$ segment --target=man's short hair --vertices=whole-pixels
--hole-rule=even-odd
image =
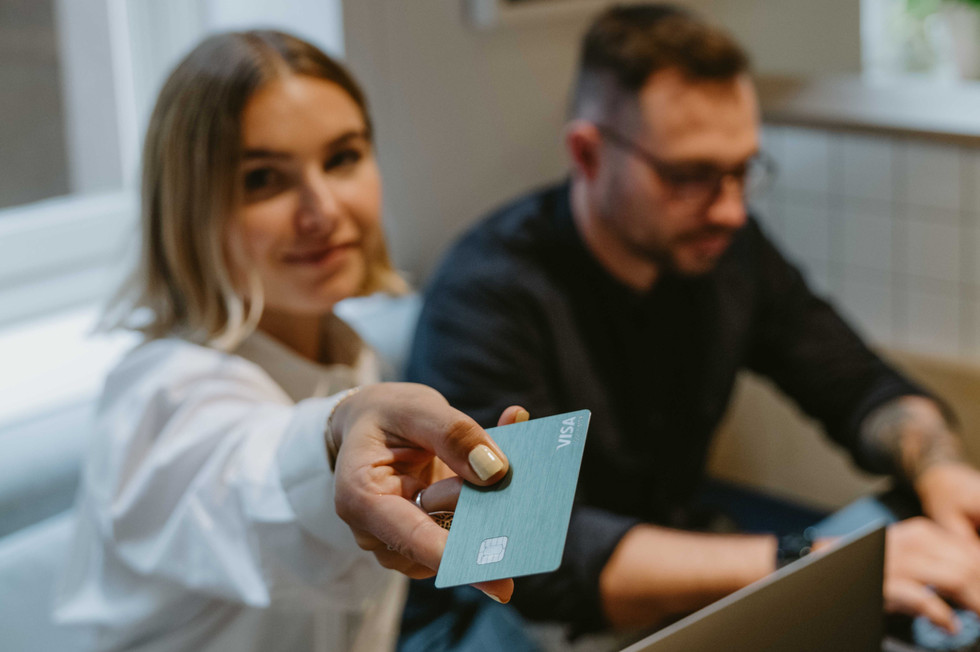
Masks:
[[[574,91],[572,110],[573,117],[602,118],[623,99],[635,97],[651,75],[662,70],[673,69],[692,81],[726,81],[748,71],[750,66],[747,54],[726,32],[709,24],[691,12],[669,4],[616,5],[600,14],[590,27],[583,40],[578,75]]]

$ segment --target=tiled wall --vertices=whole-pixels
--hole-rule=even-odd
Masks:
[[[812,284],[830,298],[862,333],[878,345],[980,363],[980,189],[980,150],[925,139],[785,126],[765,125],[762,145],[780,164],[776,183],[766,197],[756,203],[764,224],[790,257],[804,269]]]

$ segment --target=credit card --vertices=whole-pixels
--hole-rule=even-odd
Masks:
[[[590,418],[588,409],[486,430],[508,458],[510,467],[506,477],[491,487],[480,487],[465,482],[462,488],[435,583],[438,588],[553,571],[560,566]]]

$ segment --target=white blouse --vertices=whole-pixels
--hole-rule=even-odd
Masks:
[[[130,352],[108,378],[98,412],[96,433],[80,487],[74,545],[56,600],[55,620],[77,628],[92,649],[153,651],[373,651],[393,649],[406,586],[403,576],[382,568],[371,554],[361,550],[334,508],[333,476],[328,466],[323,435],[326,419],[344,389],[379,380],[377,357],[336,317],[331,328],[344,332],[354,365],[321,366],[305,360],[263,333],[253,333],[233,355],[174,339],[152,341]]]

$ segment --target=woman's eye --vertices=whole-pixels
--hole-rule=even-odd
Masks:
[[[260,201],[275,196],[288,186],[289,179],[285,173],[273,167],[262,167],[247,171],[244,175],[243,183],[244,197],[245,201]]]
[[[324,167],[327,170],[353,165],[363,158],[363,154],[360,150],[354,149],[345,149],[334,154],[325,162]]]
[[[259,168],[250,171],[245,174],[244,181],[244,187],[246,192],[256,192],[267,188],[273,185],[278,177],[276,171],[271,168]]]

